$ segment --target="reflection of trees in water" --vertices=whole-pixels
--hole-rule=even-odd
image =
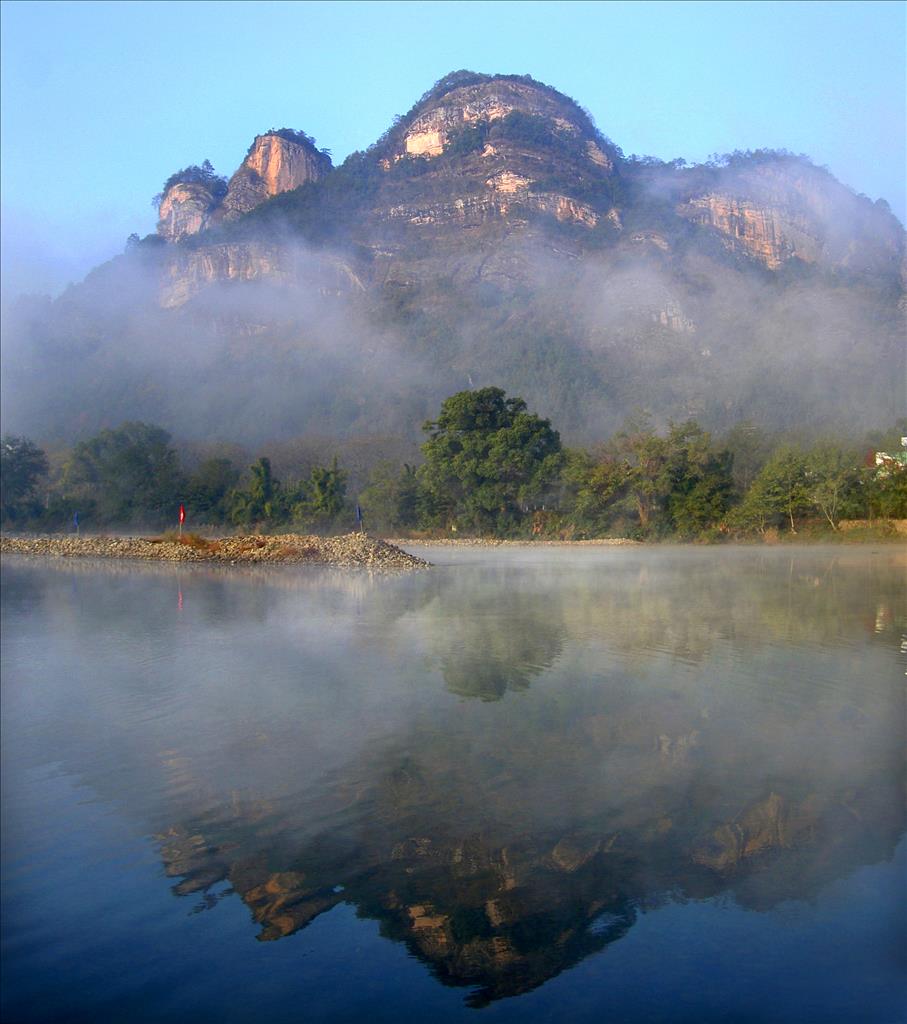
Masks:
[[[774,642],[835,645],[846,639],[864,640],[879,621],[890,636],[903,621],[902,583],[904,564],[888,551],[876,562],[863,551],[841,553],[830,559],[827,552],[805,549],[768,551],[757,549],[706,552],[692,550],[653,552],[611,567],[607,573],[579,571],[569,578],[563,603],[564,622],[570,636],[601,639],[615,649],[630,653],[662,651],[690,661],[701,661],[720,643],[727,642],[739,649]]]
[[[499,700],[508,691],[527,690],[532,679],[553,665],[561,653],[566,633],[560,607],[551,595],[503,591],[469,598],[466,602],[444,601],[439,607],[447,625],[435,633],[436,643],[442,650],[439,661],[447,689],[460,696],[474,697],[487,701]]]
[[[245,677],[228,695],[233,714],[242,695],[245,718],[233,745],[199,751],[191,738],[166,760],[173,780],[164,819],[179,822],[162,837],[161,854],[179,894],[208,893],[224,880],[245,902],[267,940],[289,935],[344,900],[381,922],[383,933],[404,942],[447,983],[480,986],[475,1004],[529,990],[627,932],[638,906],[653,906],[669,892],[698,898],[731,891],[745,907],[764,909],[783,899],[808,898],[831,879],[887,856],[903,831],[903,689],[877,669],[897,623],[901,597],[899,568],[876,569],[869,560],[753,552],[634,555],[599,569],[556,574],[540,569],[485,569],[384,581],[363,590],[308,577],[302,585],[267,570],[252,602],[241,600],[235,579],[211,580],[220,591],[203,609],[220,628],[274,614],[292,623],[335,611],[341,623],[355,615],[380,679],[399,669],[420,676],[428,650],[452,690],[484,700],[426,702],[360,750],[343,747],[329,779],[291,778],[294,766],[279,754],[306,743],[306,722],[261,714],[272,687],[256,692]],[[126,596],[170,602],[172,573],[155,571],[152,586],[131,591],[132,569],[116,585],[81,580],[106,621],[119,624]],[[732,673],[756,651],[778,647],[780,676],[764,685],[748,674],[735,686]],[[357,727],[355,699],[367,691],[353,682],[312,713]],[[698,663],[683,677],[667,659],[651,659],[644,674],[628,671],[625,658],[607,661],[611,649],[622,654],[664,651]],[[485,704],[553,668],[550,676],[516,700]],[[60,616],[71,604],[66,581],[47,596]],[[249,722],[269,724],[253,761]],[[719,644],[747,655],[727,662],[708,657]],[[279,648],[297,671],[301,645]],[[120,764],[141,762],[124,744]],[[244,789],[228,801],[225,780]],[[830,648],[804,654],[800,642]],[[328,666],[341,675],[349,664],[341,659]]]
[[[380,921],[383,935],[405,943],[445,983],[478,987],[469,1000],[476,1006],[534,988],[628,932],[637,910],[677,896],[701,899],[731,891],[741,905],[762,911],[784,900],[811,898],[830,881],[890,855],[905,827],[901,778],[903,693],[880,679],[858,689],[830,679],[817,689],[814,673],[788,679],[778,700],[770,686],[733,687],[709,669],[698,688],[679,687],[672,670],[649,667],[647,681],[625,672],[534,687],[525,699],[499,708],[485,706],[555,665],[571,640],[624,652],[664,651],[701,664],[720,641],[740,650],[784,641],[787,672],[803,667],[798,645],[851,643],[855,659],[865,656],[876,630],[890,630],[895,616],[877,616],[878,602],[897,608],[897,572],[797,555],[779,572],[779,556],[753,553],[725,562],[637,560],[609,574],[475,571],[468,580],[448,575],[410,588],[402,611],[378,607],[365,612],[393,629],[404,620],[411,636],[427,636],[450,690],[482,699],[433,713],[355,759],[337,782],[337,808],[317,835],[285,804],[285,819],[259,834],[246,814],[209,831],[188,828],[164,858],[183,891],[203,891],[216,878],[228,880],[261,926],[262,940],[289,935],[341,901]],[[267,837],[277,831],[283,836],[281,850]]]

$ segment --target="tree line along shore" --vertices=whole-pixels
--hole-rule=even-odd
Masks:
[[[533,541],[692,541],[812,539],[882,539],[899,536],[899,521],[907,519],[907,419],[860,437],[778,435],[744,422],[716,438],[692,420],[658,429],[644,413],[630,419],[614,436],[588,448],[566,447],[551,422],[528,410],[524,401],[492,386],[458,393],[445,400],[436,419],[423,424],[424,442],[412,462],[378,458],[352,474],[329,450],[285,482],[276,476],[270,456],[262,454],[245,470],[223,448],[178,450],[164,428],[130,421],[65,449],[46,451],[31,439],[6,435],[0,443],[0,517],[6,534],[58,532],[73,535],[111,530],[158,530],[177,525],[177,510],[185,510],[188,531],[238,534],[321,537],[356,532],[426,541],[468,538]],[[181,542],[175,546],[205,558],[202,537],[195,547]]]

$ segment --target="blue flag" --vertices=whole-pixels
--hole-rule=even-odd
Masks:
[[[78,530],[79,524],[79,515],[77,511],[73,515],[73,527]]]
[[[356,509],[356,520],[357,524],[361,526],[362,520],[362,514],[361,509],[359,504],[357,502]]]

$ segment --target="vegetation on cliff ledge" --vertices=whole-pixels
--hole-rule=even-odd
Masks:
[[[152,206],[158,208],[170,189],[178,184],[193,184],[202,186],[209,191],[213,200],[220,200],[226,194],[228,185],[226,177],[216,173],[210,161],[206,158],[201,165],[190,165],[175,172],[168,177],[164,183],[161,192],[152,197]]]

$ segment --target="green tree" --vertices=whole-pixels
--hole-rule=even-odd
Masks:
[[[217,457],[204,460],[188,478],[185,489],[185,501],[188,514],[194,523],[221,523],[226,519],[228,512],[228,497],[238,481],[239,472],[230,459]]]
[[[666,514],[666,503],[671,486],[671,469],[670,448],[666,439],[658,436],[652,429],[650,418],[644,414],[632,418],[615,437],[612,448],[616,461],[623,463],[626,478],[623,487],[628,499],[627,506],[635,511],[640,531],[645,535],[663,531],[667,528]]]
[[[405,463],[401,470],[395,463],[384,462],[372,471],[367,488],[362,493],[360,499],[365,524],[368,529],[382,531],[414,527],[418,520],[418,482],[415,467]]]
[[[858,485],[859,476],[856,453],[845,449],[835,442],[827,441],[815,445],[807,454],[805,460],[805,485],[810,502],[822,514],[833,530],[837,530],[842,511],[849,497]]]
[[[875,480],[875,492],[874,501],[879,515],[889,518],[907,518],[907,469],[894,470],[885,478]]]
[[[576,490],[572,509],[567,511],[568,518],[582,533],[596,535],[607,533],[624,510],[623,502],[627,495],[629,471],[625,461],[617,459],[611,454],[606,454],[596,462],[585,453],[569,453],[564,475],[567,488]]]
[[[48,462],[45,452],[27,438],[7,434],[0,442],[0,518],[4,523],[21,521],[39,513],[42,506],[35,493],[38,482],[48,471]]]
[[[732,468],[733,457],[728,450],[713,450],[710,436],[693,421],[671,427],[667,438],[670,488],[667,499],[667,507],[673,531],[683,537],[695,537],[719,522],[728,510],[733,487]]]
[[[584,467],[576,460],[567,472],[580,473],[581,481],[577,488],[573,517],[577,527],[601,533],[623,523],[624,528],[635,529],[644,536],[675,533],[685,537],[694,537],[719,523],[728,509],[732,487],[731,467],[732,457],[727,450],[715,450],[709,435],[693,421],[671,426],[666,437],[655,434],[647,415],[641,415],[630,420],[597,461]]]
[[[237,525],[249,526],[253,524],[276,524],[286,517],[286,497],[280,482],[273,477],[270,459],[266,457],[261,457],[250,467],[251,479],[247,488],[234,490],[229,499],[229,512],[231,521]]]
[[[728,519],[730,528],[746,532],[757,531],[763,535],[777,514],[777,503],[765,481],[757,477],[749,487],[742,501],[732,512]]]
[[[439,418],[423,425],[429,437],[422,447],[426,462],[418,469],[423,515],[430,525],[460,526],[481,531],[507,531],[517,527],[529,509],[543,502],[550,495],[563,461],[559,434],[551,428],[549,421],[527,412],[522,398],[507,398],[502,388],[490,387],[460,392],[443,401]]]
[[[327,529],[334,525],[346,508],[346,473],[338,465],[338,461],[335,456],[330,466],[317,465],[312,468],[309,479],[303,487],[293,510],[293,516],[308,525],[321,529]]]
[[[751,489],[755,488],[752,504],[753,509],[758,504],[760,517],[765,524],[777,524],[786,520],[791,533],[796,533],[796,517],[803,515],[811,505],[807,474],[806,462],[803,452],[792,444],[783,444],[775,450],[756,478]],[[750,494],[746,495],[744,505],[750,504]]]
[[[108,429],[74,447],[64,467],[63,490],[68,501],[96,508],[97,519],[103,523],[128,523],[146,522],[158,525],[174,519],[184,491],[185,481],[169,434],[160,427],[140,422],[128,422],[115,429]]]

